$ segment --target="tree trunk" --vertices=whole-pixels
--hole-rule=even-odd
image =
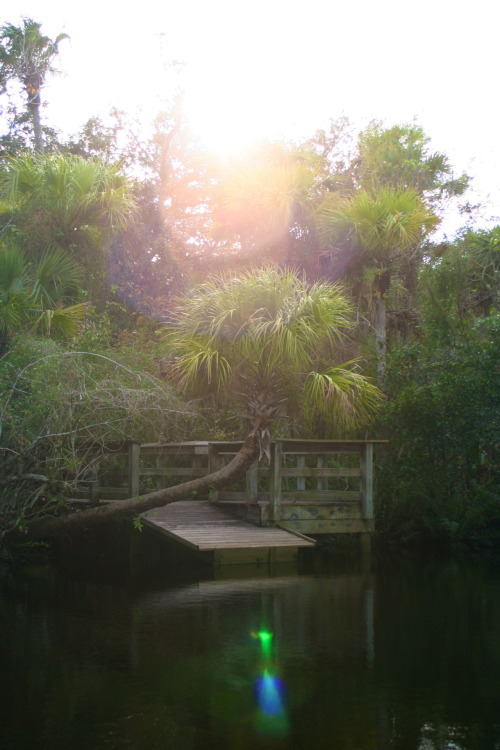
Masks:
[[[386,361],[386,304],[384,295],[376,296],[374,312],[374,322],[376,342],[376,381],[378,386],[382,388],[385,379]]]
[[[40,108],[41,102],[39,92],[34,97],[29,99],[28,103],[28,107],[31,113],[33,125],[34,143],[35,150],[41,154],[44,153],[43,133],[41,124],[40,113]]]
[[[245,474],[259,456],[259,447],[258,440],[254,435],[250,435],[244,442],[240,450],[226,466],[211,474],[168,488],[155,491],[142,496],[97,507],[52,519],[46,519],[32,526],[28,532],[28,538],[34,540],[68,533],[84,529],[96,524],[138,515],[155,508],[164,506],[171,503],[192,498],[194,494],[198,495],[208,493],[210,489],[221,489]]]

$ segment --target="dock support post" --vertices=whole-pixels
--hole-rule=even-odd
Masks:
[[[281,519],[281,476],[282,454],[282,445],[281,441],[277,441],[271,444],[270,480],[270,502],[271,520],[278,523]]]
[[[362,447],[361,460],[362,484],[361,488],[362,492],[362,518],[369,520],[374,518],[373,509],[373,443],[368,443]]]
[[[128,475],[129,497],[137,497],[139,494],[139,469],[140,445],[138,442],[130,441],[128,448]]]

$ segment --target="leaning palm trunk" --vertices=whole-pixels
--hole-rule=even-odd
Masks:
[[[52,519],[46,519],[29,530],[29,539],[36,539],[57,536],[98,524],[133,517],[158,507],[208,493],[212,489],[221,489],[245,474],[259,456],[259,444],[256,436],[249,435],[238,452],[228,464],[214,473],[171,487],[115,503],[92,508],[82,512],[78,512]]]

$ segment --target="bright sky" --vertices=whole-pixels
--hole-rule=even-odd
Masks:
[[[419,4],[390,0],[343,0],[252,0],[251,4],[235,0],[178,0],[174,3],[145,0],[130,5],[94,0],[74,4],[64,0],[2,0],[0,25],[26,16],[42,23],[42,31],[53,38],[64,31],[72,40],[61,43],[59,65],[65,76],[51,79],[45,90],[45,120],[71,132],[77,131],[89,116],[105,116],[113,105],[130,111],[139,106],[154,115],[179,84],[187,91],[186,106],[193,128],[219,149],[234,148],[258,137],[306,137],[344,113],[361,127],[374,118],[389,124],[417,121],[431,137],[434,148],[447,154],[458,173],[464,170],[474,177],[474,197],[487,202],[484,217],[500,215],[500,154],[498,88],[498,34],[500,7],[494,0],[420,0]],[[172,60],[184,62],[183,73],[176,78],[168,64]]]

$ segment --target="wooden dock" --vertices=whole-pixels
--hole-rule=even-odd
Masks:
[[[150,511],[142,516],[143,523],[152,530],[177,541],[199,553],[204,553],[216,563],[249,563],[266,564],[270,562],[283,562],[296,559],[299,548],[314,546],[315,541],[303,535],[277,527],[260,527],[230,515],[223,509],[207,501],[190,500],[174,503]]]
[[[253,464],[244,477],[227,487],[210,490],[207,494],[182,503],[172,504],[146,514],[144,522],[148,527],[216,562],[260,563],[295,559],[300,547],[310,547],[315,543],[306,535],[339,534],[354,534],[359,536],[362,548],[368,549],[375,524],[373,494],[373,468],[374,448],[386,440],[307,440],[286,438],[271,441],[269,460]],[[84,495],[93,503],[137,496],[213,473],[228,463],[243,445],[237,441],[194,441],[178,443],[140,443],[130,442],[96,446],[94,475],[85,482]]]

